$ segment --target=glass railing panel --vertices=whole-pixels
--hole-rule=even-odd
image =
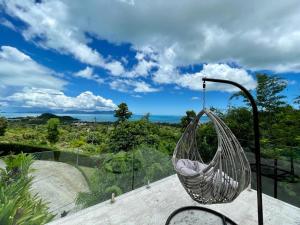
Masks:
[[[262,185],[263,193],[293,205],[300,207],[300,162],[299,158],[295,155],[294,157],[288,157],[282,156],[274,158],[271,158],[265,155],[265,156],[261,158]],[[252,171],[252,180],[251,184],[252,188],[256,189],[256,179],[255,158],[253,153],[247,152],[246,154],[249,161],[251,165]]]
[[[100,154],[92,156],[83,155],[80,150],[71,152],[48,151],[29,154],[35,159],[31,167],[34,170],[29,173],[34,177],[31,184],[31,194],[37,194],[49,206],[48,213],[54,215],[54,219],[66,216],[90,206],[112,199],[114,194],[116,201],[120,195],[141,187],[149,185],[151,187],[152,183],[174,174],[174,170],[171,161],[171,156],[148,146],[141,145],[128,152],[124,152]],[[274,166],[274,159],[265,157],[261,158],[262,166],[262,179],[263,193],[267,194],[294,205],[300,208],[300,178],[300,160],[296,157],[281,157],[277,158],[277,175]],[[253,152],[246,152],[247,157],[252,165],[252,188],[256,189],[255,158]],[[0,164],[3,169],[3,160]]]
[[[133,166],[134,170],[133,175],[133,189],[138,188],[142,186],[149,185],[154,182],[174,174],[173,167],[171,163],[171,157],[164,153],[158,151],[150,147],[141,146],[132,152],[134,165]]]

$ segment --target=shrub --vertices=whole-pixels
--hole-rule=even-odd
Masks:
[[[48,207],[43,203],[39,197],[30,195],[30,191],[32,181],[32,177],[28,175],[29,169],[31,164],[33,160],[31,156],[22,153],[22,154],[10,156],[6,157],[4,160],[6,164],[6,169],[0,169],[0,224],[11,225],[37,225],[44,224],[52,220],[54,216],[48,212]]]
[[[7,120],[3,117],[0,117],[0,136],[4,136],[5,132],[7,128],[8,124]]]
[[[86,144],[82,146],[81,149],[82,150],[86,152],[93,153],[97,153],[99,152],[99,148],[97,148],[97,146],[90,144]]]
[[[87,143],[92,144],[100,144],[102,140],[102,139],[98,132],[90,132],[87,134],[86,141]]]
[[[45,147],[38,146],[25,144],[19,143],[0,143],[0,156],[5,155],[7,155],[11,153],[16,154],[18,154],[22,152],[27,153],[31,153],[47,151],[53,151],[53,149]]]
[[[73,140],[71,143],[71,146],[77,148],[82,146],[86,144],[86,142],[80,138],[80,139]]]

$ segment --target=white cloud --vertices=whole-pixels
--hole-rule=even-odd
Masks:
[[[199,100],[199,97],[193,96],[195,97],[190,98],[193,100]]]
[[[1,86],[6,87],[6,86],[21,87],[27,86],[34,87],[51,88],[55,88],[62,89],[67,82],[59,78],[58,79],[59,74],[44,66],[39,64],[32,59],[27,55],[17,49],[13,47],[7,46],[1,46],[0,53],[0,80]]]
[[[256,86],[256,82],[250,74],[246,70],[239,68],[233,68],[225,64],[204,64],[202,70],[198,72],[194,73],[179,74],[179,72],[171,64],[167,64],[163,67],[162,65],[160,68],[154,75],[154,79],[157,83],[166,84],[176,84],[177,86],[187,88],[193,90],[202,90],[202,78],[205,77],[216,78],[235,81],[246,87],[248,89],[254,89]],[[234,92],[238,89],[230,85],[209,82],[206,87],[207,90]]]
[[[30,57],[17,49],[13,47],[9,46],[2,46],[1,49],[0,55],[1,59],[6,60],[17,62],[23,62],[30,61],[31,59]]]
[[[112,75],[128,78],[147,77],[153,68],[157,68],[152,77],[154,82],[162,84],[174,84],[194,90],[199,90],[204,72],[216,78],[228,78],[239,82],[251,89],[255,84],[245,70],[225,67],[225,71],[218,70],[228,62],[234,62],[248,69],[268,69],[281,72],[286,71],[300,71],[300,29],[299,25],[300,17],[300,5],[298,0],[280,0],[273,2],[271,8],[268,0],[240,1],[224,1],[220,0],[204,1],[193,0],[189,1],[176,0],[172,1],[150,0],[139,1],[127,0],[91,0],[84,3],[78,0],[59,0],[43,1],[38,4],[34,1],[12,0],[2,0],[5,9],[10,15],[19,18],[29,26],[22,33],[24,37],[46,48],[54,49],[65,54],[71,54],[77,59],[92,66],[99,66],[108,70]],[[87,33],[96,38],[103,39],[115,44],[126,43],[131,43],[137,52],[136,58],[138,62],[131,71],[125,71],[123,64],[119,61],[104,59],[101,53],[90,47]],[[177,68],[200,63],[207,63],[206,70],[214,70],[215,74],[206,71],[190,74],[181,74]],[[207,89],[233,91],[223,85],[209,84]],[[110,86],[128,87],[118,80]],[[131,85],[139,92],[141,88]],[[236,72],[241,78],[233,76]]]
[[[93,72],[93,68],[89,67],[86,67],[86,68],[75,73],[74,75],[80,77],[88,79],[92,79],[94,76]]]
[[[175,63],[176,54],[174,50],[175,46],[166,49],[159,55],[157,61],[158,59],[159,64],[158,65],[158,70],[154,73],[153,80],[158,83],[164,83],[166,84],[175,83],[179,76]]]
[[[8,103],[6,102],[1,102],[0,100],[0,107],[7,107],[8,105]]]
[[[103,66],[112,73],[111,74],[115,76],[119,76],[123,74],[125,71],[125,70],[122,64],[118,61],[113,61],[111,62],[105,64],[107,65]]]
[[[138,95],[132,95],[132,97],[138,98],[142,98],[142,96],[137,94]]]
[[[149,92],[155,92],[159,91],[159,89],[151,87],[151,86],[143,81],[135,81],[137,82],[133,82],[133,86],[136,87],[132,90],[135,92],[140,92],[144,93]]]
[[[0,24],[6,27],[11,29],[12,30],[16,31],[18,29],[14,26],[15,25],[8,20],[3,18],[0,18]]]
[[[74,76],[83,78],[96,81],[96,82],[100,83],[100,84],[104,82],[104,80],[100,78],[97,74],[94,74],[94,72],[93,68],[89,67],[86,67],[86,68],[75,73],[74,72]]]
[[[123,3],[129,4],[130,5],[134,5],[135,4],[135,0],[117,0]]]
[[[65,110],[63,111],[74,110],[91,111],[98,110],[111,110],[116,108],[116,106],[111,99],[106,99],[100,96],[96,95],[89,91],[84,92],[74,97],[66,96],[63,92],[56,90],[52,89],[38,88],[25,88],[20,92],[15,93],[4,100],[8,101],[10,106],[18,107],[17,106],[32,108],[41,108],[59,110]]]
[[[200,72],[189,74],[180,75],[175,81],[177,85],[194,90],[202,90],[202,78],[204,77],[211,78],[215,78],[216,76],[220,79],[235,81],[244,86],[248,89],[254,89],[256,86],[256,82],[251,75],[248,74],[246,70],[238,68],[233,68],[225,64],[205,64]],[[231,85],[216,83],[212,82],[208,82],[206,86],[206,90],[219,90],[223,91],[232,92],[237,91],[237,89]]]
[[[149,84],[143,81],[138,81],[126,79],[115,79],[117,80],[113,80],[110,84],[110,87],[115,90],[122,92],[133,92],[142,93],[155,92],[159,91],[159,89],[151,87]]]
[[[165,50],[175,45],[178,46],[174,49],[176,56],[172,65],[176,67],[198,63],[216,63],[234,61],[250,69],[267,69],[284,71],[291,70],[300,70],[300,64],[298,60],[300,53],[300,30],[299,26],[300,14],[300,5],[298,0],[280,0],[273,2],[271,8],[268,0],[240,1],[224,1],[220,0],[204,1],[193,0],[189,1],[176,0],[172,1],[151,0],[137,1],[113,0],[109,1],[103,0],[91,0],[84,4],[78,0],[61,0],[43,1],[39,4],[34,5],[25,1],[19,0],[17,8],[16,0],[5,1],[9,12],[30,24],[29,34],[49,37],[58,36],[49,32],[61,32],[67,38],[52,38],[45,42],[48,46],[52,46],[56,49],[61,46],[52,44],[58,41],[68,46],[67,39],[82,43],[87,47],[88,40],[85,36],[85,32],[115,43],[132,43],[135,49],[139,50],[146,46],[150,46],[158,55],[164,54]],[[76,46],[72,45],[71,47],[65,46],[68,51]],[[27,5],[27,10],[22,10],[23,5]],[[39,18],[32,22],[34,15]],[[76,51],[70,54],[80,54]],[[122,4],[126,2],[131,4]]]
[[[22,33],[26,40],[30,40],[42,47],[56,50],[64,54],[69,54],[73,56],[81,62],[94,66],[100,66],[110,71],[114,75],[121,72],[123,68],[121,62],[105,60],[99,52],[87,45],[89,40],[86,36],[85,32],[89,30],[82,29],[75,25],[72,20],[73,20],[72,15],[67,4],[64,2],[58,0],[44,1],[40,3],[36,3],[32,1],[14,0],[12,1],[2,1],[5,9],[10,15],[18,18],[26,23],[27,27]]]
[[[157,56],[153,50],[149,47],[147,47],[137,51],[137,52],[135,57],[137,61],[137,63],[132,70],[123,75],[125,75],[125,77],[135,78],[136,77],[144,77],[148,76],[151,70],[152,69],[159,66],[157,62]]]

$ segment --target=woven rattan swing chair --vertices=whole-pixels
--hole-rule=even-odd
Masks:
[[[204,108],[187,127],[177,144],[173,154],[172,162],[180,181],[185,189],[192,199],[199,203],[204,204],[225,203],[233,201],[243,190],[250,186],[251,178],[251,174],[250,165],[240,144],[232,132],[223,121],[210,110]],[[205,164],[202,159],[196,143],[196,135],[197,129],[200,125],[200,119],[203,114],[207,115],[213,123],[217,134],[218,142],[218,148],[213,158],[209,164]]]

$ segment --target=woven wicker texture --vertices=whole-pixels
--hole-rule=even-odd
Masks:
[[[224,203],[233,201],[238,195],[250,185],[251,179],[251,172],[249,163],[241,146],[237,139],[232,132],[223,121],[208,109],[203,109],[187,127],[177,144],[173,154],[172,162],[180,181],[191,198],[202,204]],[[211,162],[207,166],[203,161],[201,157],[201,149],[197,149],[196,134],[197,130],[200,125],[200,119],[203,114],[207,115],[213,123],[217,134],[218,142],[218,148]],[[177,164],[183,160],[193,161],[205,165],[203,169],[197,171],[192,175],[188,175],[179,170]]]

